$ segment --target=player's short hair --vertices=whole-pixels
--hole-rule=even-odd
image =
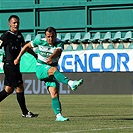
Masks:
[[[8,22],[13,18],[15,18],[19,21],[20,20],[18,16],[16,15],[12,15],[8,18]]]
[[[47,29],[46,27],[45,34],[45,36],[47,31],[50,32],[54,32],[56,35],[56,29],[53,27],[48,27]]]

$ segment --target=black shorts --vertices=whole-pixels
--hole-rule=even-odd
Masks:
[[[9,86],[15,88],[19,86],[21,84],[23,84],[22,75],[20,72],[20,68],[19,67],[21,66],[17,65],[13,65],[15,64],[13,62],[9,62],[9,60],[7,63],[7,60],[4,64],[4,72],[5,74],[4,85]]]

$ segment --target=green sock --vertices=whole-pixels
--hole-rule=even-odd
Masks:
[[[52,108],[54,111],[55,115],[59,114],[59,112],[60,114],[62,109],[61,108],[61,104],[58,98],[59,97],[54,97],[56,98],[52,98]]]
[[[68,84],[69,79],[62,73],[57,70],[56,70],[54,74],[54,77],[60,82],[65,83],[63,84]]]

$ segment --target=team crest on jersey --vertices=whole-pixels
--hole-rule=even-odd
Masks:
[[[0,47],[2,45],[3,41],[1,39],[0,42]]]
[[[18,38],[21,38],[21,35],[18,35]]]

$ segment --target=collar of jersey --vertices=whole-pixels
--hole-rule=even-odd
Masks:
[[[9,30],[10,31],[6,31],[9,32],[14,35],[18,35],[16,34]]]

